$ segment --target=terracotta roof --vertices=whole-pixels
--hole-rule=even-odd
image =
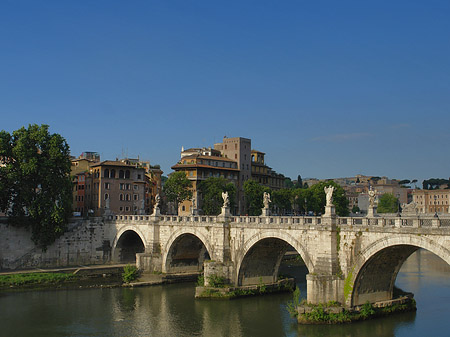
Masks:
[[[118,166],[123,167],[136,168],[136,165],[132,165],[124,163],[125,162],[117,161],[111,161],[105,160],[107,161],[104,161],[94,165],[91,165],[91,167],[106,166]],[[142,169],[144,169],[143,167]]]
[[[204,168],[222,170],[235,171],[239,172],[239,170],[238,168],[234,168],[218,166],[207,165],[201,164],[197,164],[194,163],[190,164],[177,164],[171,167],[171,169],[176,170],[174,169],[181,168],[179,169],[192,168]]]
[[[202,155],[197,154],[193,154],[193,155],[186,156],[181,159],[182,160],[194,158],[211,160],[224,161],[229,162],[233,162],[237,163],[236,161],[225,157],[214,156]]]

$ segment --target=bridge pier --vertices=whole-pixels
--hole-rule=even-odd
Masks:
[[[337,219],[334,206],[327,206],[326,211],[321,220],[322,227],[328,229],[321,232],[320,245],[319,249],[315,252],[316,258],[316,263],[313,270],[306,276],[307,284],[307,302],[313,304],[326,303],[330,301],[334,301],[343,303],[344,296],[343,292],[344,286],[344,282],[340,265],[339,256],[339,245],[340,241],[338,229],[336,225]]]
[[[343,296],[342,291],[344,284],[342,278],[336,275],[323,275],[309,274],[306,276],[307,284],[307,299],[308,303],[315,304],[326,303],[330,301],[334,301],[338,302],[343,303]]]

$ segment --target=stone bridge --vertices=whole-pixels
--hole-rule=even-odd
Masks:
[[[165,215],[151,216],[142,215],[124,216],[112,216],[105,222],[112,244],[112,261],[119,262],[136,257],[137,266],[145,270],[167,273],[200,271],[204,270],[206,280],[213,274],[225,277],[230,283],[238,286],[273,282],[277,280],[279,267],[284,254],[289,250],[295,250],[302,258],[308,270],[307,281],[307,300],[312,303],[337,301],[349,307],[361,304],[392,299],[396,276],[405,260],[420,247],[435,254],[450,264],[450,217],[417,216],[375,215],[368,217],[340,217],[328,212],[320,217],[246,216],[236,217],[228,215],[214,217],[208,216],[190,216],[186,217]]]

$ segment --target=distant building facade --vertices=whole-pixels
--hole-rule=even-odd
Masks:
[[[207,151],[207,149],[189,149],[181,151],[181,159],[176,165],[172,166],[172,169],[177,172],[183,171],[192,183],[192,188],[193,196],[192,200],[186,200],[178,205],[178,215],[188,215],[201,210],[202,200],[201,192],[199,194],[199,184],[203,181],[211,177],[221,177],[235,184],[236,188],[238,186],[239,176],[239,171],[237,162],[228,158],[220,156],[220,152],[211,151]]]
[[[149,162],[136,159],[128,159],[99,162],[100,157],[94,152],[86,152],[76,159],[72,159],[72,165],[71,174],[73,182],[73,210],[75,216],[102,216],[107,212],[113,214],[152,214],[155,195],[161,192],[161,180],[162,172],[158,166],[151,166]]]
[[[236,214],[246,214],[245,208],[244,183],[249,180],[254,180],[263,185],[275,189],[283,188],[285,179],[284,175],[277,173],[263,162],[265,153],[260,151],[252,150],[252,146],[251,139],[240,137],[234,137],[232,138],[224,137],[221,143],[214,144],[214,148],[209,147],[201,148],[192,148],[186,149],[182,148],[180,161],[171,168],[176,171],[184,171],[193,184],[193,201],[186,201],[180,204],[178,212],[182,215],[191,214],[192,210],[201,209],[202,198],[198,191],[198,183],[211,176],[220,176],[235,184],[236,188],[236,209],[231,211]]]
[[[416,205],[417,209],[419,213],[443,213],[445,214],[450,213],[449,205],[450,199],[450,189],[421,190],[415,189],[412,193],[413,201]]]

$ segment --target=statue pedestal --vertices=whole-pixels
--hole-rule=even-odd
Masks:
[[[262,208],[262,212],[261,216],[266,216],[264,217],[270,216],[270,212],[269,208]]]
[[[220,215],[218,216],[225,217],[229,217],[231,216],[230,209],[229,207],[222,207],[222,210]]]
[[[152,215],[153,216],[160,216],[160,211],[159,207],[154,207],[154,209]]]
[[[377,207],[373,206],[369,206],[367,214],[368,217],[374,217],[376,215],[376,211]]]
[[[324,216],[335,216],[336,214],[335,210],[335,206],[333,205],[328,205],[326,206],[325,207],[325,212]]]

